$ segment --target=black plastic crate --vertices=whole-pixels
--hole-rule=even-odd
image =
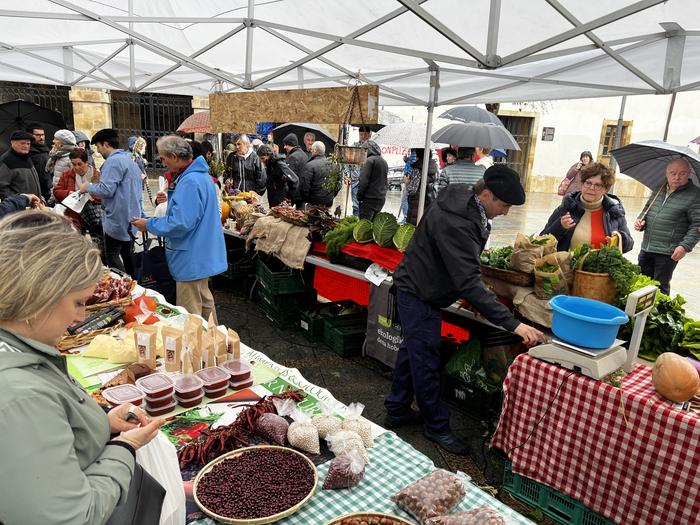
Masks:
[[[497,417],[500,412],[502,404],[502,393],[500,390],[493,392],[488,392],[449,374],[443,373],[441,383],[441,396],[444,401],[458,409],[466,413],[480,417],[491,418]]]
[[[273,258],[265,260],[258,258],[256,270],[256,274],[258,281],[258,285],[268,293],[274,295],[301,293],[306,290],[305,280],[301,271],[288,268],[281,261]]]
[[[284,310],[306,308],[310,305],[315,304],[317,297],[315,290],[305,291],[292,294],[273,294],[263,288],[257,288],[257,298],[261,304],[265,304],[269,307],[278,312]]]
[[[278,310],[263,302],[260,306],[267,319],[271,321],[276,326],[280,328],[292,328],[298,323],[299,317],[299,310],[295,308],[284,309]]]

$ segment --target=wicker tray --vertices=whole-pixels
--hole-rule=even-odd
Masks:
[[[482,275],[504,281],[515,285],[528,287],[534,285],[534,274],[528,274],[523,272],[510,270],[505,270],[492,267],[481,264],[480,266]]]
[[[260,525],[274,522],[291,515],[296,512],[309,501],[314,494],[316,490],[318,482],[318,474],[315,466],[312,461],[299,452],[293,449],[285,447],[266,445],[261,445],[253,447],[247,447],[232,451],[222,455],[209,463],[199,472],[194,481],[193,488],[193,496],[198,507],[209,516],[219,522],[234,525]],[[223,516],[217,514],[205,507],[200,501],[197,495],[197,490],[199,483],[204,475],[211,471],[214,466],[223,461],[229,458],[237,456],[253,449],[260,449],[262,448],[282,450],[296,454],[305,460],[312,469],[314,476],[314,486],[307,496],[301,501],[292,507],[282,512],[267,517],[252,519],[236,519]]]
[[[377,523],[379,524],[381,519],[391,519],[395,524],[408,525],[413,525],[413,523],[402,518],[387,514],[375,512],[358,512],[339,516],[326,523],[325,525],[340,525],[343,519],[354,518],[358,519],[363,518],[368,518],[365,520],[361,520],[360,523],[364,523],[366,521],[371,524],[374,525],[374,522],[370,521],[373,517],[377,519]]]
[[[89,344],[93,339],[99,335],[107,335],[121,327],[124,323],[120,320],[116,325],[75,335],[64,335],[57,345],[58,350],[63,352]]]
[[[96,303],[91,305],[87,305],[85,308],[86,313],[94,312],[103,309],[111,307],[118,307],[122,308],[124,307],[133,305],[133,298],[130,294],[129,296],[123,298],[101,303]]]

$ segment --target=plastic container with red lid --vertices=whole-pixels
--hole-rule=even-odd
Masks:
[[[229,386],[228,380],[223,387],[216,389],[210,389],[204,388],[204,392],[206,397],[212,399],[221,397],[226,394]]]
[[[151,416],[155,417],[163,415],[169,413],[177,406],[177,402],[174,398],[171,403],[161,407],[153,407],[149,405],[148,401],[145,402],[144,407],[147,413]]]
[[[174,399],[174,394],[170,393],[158,398],[147,398],[146,402],[147,402],[149,406],[153,409],[157,409],[166,406],[171,403]]]
[[[139,407],[142,403],[145,396],[141,390],[130,384],[125,384],[107,388],[102,391],[102,395],[107,402],[113,407],[129,403]]]
[[[202,380],[205,390],[218,390],[227,386],[231,374],[226,369],[215,366],[208,367],[195,372],[195,375]]]
[[[204,385],[203,381],[198,376],[191,374],[178,376],[175,380],[175,392],[178,397],[182,399],[190,399],[198,396]]]
[[[157,399],[174,392],[174,382],[169,376],[163,373],[154,373],[136,380],[136,386],[145,393],[148,399]]]
[[[179,403],[181,407],[186,408],[192,408],[198,406],[201,402],[204,395],[204,391],[201,387],[196,396],[188,398],[182,398],[176,394],[174,399]]]
[[[231,381],[229,382],[229,386],[234,390],[241,390],[252,386],[254,381],[252,377],[247,378],[249,379],[245,379],[241,381],[236,381],[238,382]]]
[[[228,361],[220,365],[220,367],[227,371],[231,375],[230,379],[231,383],[245,381],[251,377],[251,364],[244,360],[239,359]]]

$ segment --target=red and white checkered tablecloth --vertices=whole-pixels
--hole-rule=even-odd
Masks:
[[[578,500],[594,511],[620,524],[700,524],[700,417],[696,414],[676,409],[654,391],[651,379],[651,368],[641,365],[623,379],[623,387],[619,389],[522,354],[512,363],[504,383],[504,403],[499,423],[491,445],[505,452],[512,462],[512,471],[537,481]]]

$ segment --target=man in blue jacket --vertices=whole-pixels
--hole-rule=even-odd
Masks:
[[[211,312],[217,324],[214,300],[208,284],[208,277],[222,273],[227,269],[226,251],[218,203],[216,187],[209,175],[209,167],[204,157],[200,156],[193,160],[191,145],[178,136],[168,136],[158,139],[156,146],[163,165],[169,170],[173,178],[173,189],[169,190],[166,216],[146,219],[134,218],[131,223],[140,231],[146,231],[166,239],[166,256],[171,274],[176,283],[177,291],[177,305],[184,307],[191,313],[202,315],[206,320]]]
[[[107,265],[125,272],[135,278],[132,256],[132,245],[135,232],[129,223],[132,218],[141,216],[142,182],[141,173],[129,154],[119,148],[118,132],[114,129],[101,129],[92,138],[92,142],[100,155],[106,159],[100,170],[100,179],[98,183],[83,182],[80,186],[79,191],[101,199],[103,211],[103,227],[105,239],[105,256]]]

